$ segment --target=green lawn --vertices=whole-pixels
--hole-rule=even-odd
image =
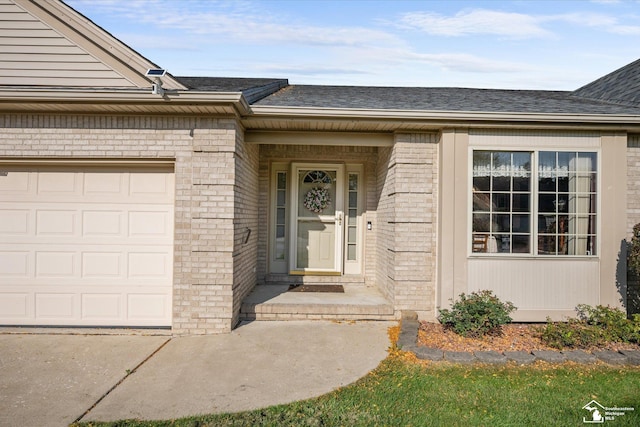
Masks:
[[[604,423],[613,426],[640,426],[640,368],[617,368],[600,365],[592,366],[567,364],[554,366],[540,363],[527,367],[456,366],[445,364],[420,364],[392,354],[378,368],[356,383],[318,398],[252,411],[155,422],[123,421],[113,423],[81,424],[87,426],[317,426],[572,426],[583,425],[583,417],[589,417],[590,412],[581,408],[593,399],[605,407],[632,407],[636,410]]]

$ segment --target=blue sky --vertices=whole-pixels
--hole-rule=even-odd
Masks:
[[[177,76],[269,77],[288,78],[291,84],[317,84],[395,86],[446,86],[459,87],[573,90],[640,57],[640,0],[554,1],[375,1],[163,0],[67,0],[68,4],[157,64]]]

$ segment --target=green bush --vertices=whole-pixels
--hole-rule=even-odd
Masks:
[[[640,276],[640,223],[633,226],[633,234],[632,239],[628,246],[627,259],[628,270],[637,277]]]
[[[467,296],[463,293],[460,295],[459,300],[454,302],[451,309],[443,309],[439,310],[439,320],[446,327],[451,329],[460,335],[467,337],[480,337],[486,334],[495,334],[501,332],[501,326],[511,322],[512,320],[509,314],[517,308],[510,302],[503,302],[489,290],[481,290],[483,291],[473,292]]]
[[[594,346],[599,346],[605,343],[598,328],[588,325],[581,321],[576,319],[570,319],[565,322],[554,322],[548,317],[546,325],[539,329],[541,340],[551,347],[559,349],[570,348],[586,348]]]
[[[552,347],[560,349],[567,348],[586,348],[603,345],[613,342],[640,343],[640,315],[634,315],[632,320],[627,319],[625,313],[619,309],[600,305],[594,307],[582,304],[576,308],[578,319],[569,319],[565,322],[554,322],[547,318],[547,324],[539,329],[540,336],[543,342]]]

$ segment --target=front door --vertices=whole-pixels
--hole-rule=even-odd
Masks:
[[[290,274],[340,274],[342,265],[343,207],[344,200],[343,187],[344,166],[340,164],[328,164],[294,163],[292,167],[292,187],[291,197],[292,215],[290,248],[291,246]]]

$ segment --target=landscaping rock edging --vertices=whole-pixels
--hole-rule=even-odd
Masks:
[[[401,321],[401,326],[397,346],[401,350],[414,353],[418,359],[434,361],[447,361],[452,363],[467,364],[481,363],[498,365],[514,362],[520,365],[529,364],[539,360],[550,363],[562,363],[567,361],[584,364],[590,364],[598,361],[613,365],[627,365],[640,366],[640,351],[634,350],[622,350],[618,352],[607,350],[597,351],[590,353],[580,350],[555,351],[551,350],[535,350],[530,352],[522,351],[507,351],[503,352],[491,351],[462,352],[454,351],[445,351],[440,349],[421,346],[417,344],[420,323],[416,313],[411,311],[403,311]]]

